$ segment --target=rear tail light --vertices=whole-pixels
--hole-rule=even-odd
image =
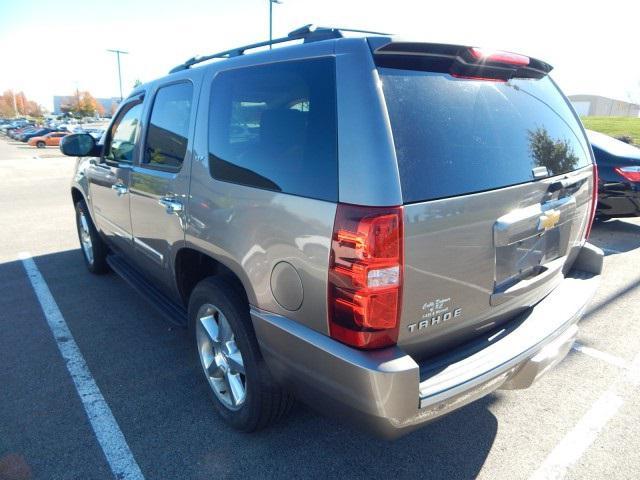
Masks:
[[[630,166],[626,167],[614,167],[614,171],[623,177],[627,180],[631,182],[640,182],[640,166]]]
[[[593,186],[591,206],[589,221],[587,227],[585,234],[585,241],[589,238],[594,220],[595,220],[598,196],[598,181],[599,183],[598,171],[596,163],[594,161],[593,166]]]
[[[403,230],[402,207],[367,207],[339,204],[337,208],[332,240],[329,273],[328,300],[329,328],[331,337],[346,344],[363,349],[371,349],[389,346],[397,342],[399,320],[400,316],[403,268]]]

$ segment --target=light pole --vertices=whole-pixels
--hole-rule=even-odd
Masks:
[[[118,73],[119,83],[120,99],[122,102],[123,98],[122,87],[121,72],[120,55],[123,54],[128,54],[128,52],[115,49],[108,49],[107,51],[111,52],[116,53],[117,59]]]
[[[280,4],[284,3],[280,0],[269,0],[269,39],[270,45],[269,43],[269,48],[272,49],[272,24],[273,12],[272,14],[273,8],[273,4]]]

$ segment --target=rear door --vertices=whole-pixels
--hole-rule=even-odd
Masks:
[[[154,93],[146,128],[142,157],[131,173],[131,214],[135,260],[139,267],[153,279],[160,288],[170,291],[172,284],[170,280],[171,253],[176,244],[184,241],[184,234],[189,181],[191,146],[190,140],[194,122],[195,108],[195,86],[189,79],[159,86]]]
[[[435,353],[497,327],[540,300],[554,288],[563,277],[583,241],[590,214],[593,183],[591,154],[582,129],[566,100],[548,76],[504,81],[454,77],[450,73],[397,68],[379,68],[395,145],[404,203],[405,259],[402,318],[398,342],[417,356]]]
[[[87,169],[87,175],[95,221],[100,231],[109,238],[111,243],[128,255],[131,250],[131,223],[129,211],[129,184],[131,169],[138,153],[138,148],[140,133],[140,122],[142,111],[142,98],[127,102],[120,110],[118,116],[109,129],[102,157]]]

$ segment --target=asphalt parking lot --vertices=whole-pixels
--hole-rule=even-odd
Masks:
[[[595,225],[591,241],[606,251],[604,280],[580,325],[579,343],[566,360],[528,391],[499,391],[394,442],[380,441],[298,405],[289,419],[269,430],[250,435],[233,432],[215,414],[185,331],[170,327],[116,275],[92,276],[85,269],[78,243],[68,185],[75,160],[60,156],[56,149],[38,150],[0,138],[0,328],[0,479],[95,479],[114,477],[90,422],[21,259],[30,255],[42,276],[128,446],[141,473],[146,479],[203,478],[400,478],[466,479],[589,478],[627,479],[640,477],[640,220],[614,220]]]

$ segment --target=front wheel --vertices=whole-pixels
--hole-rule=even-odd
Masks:
[[[190,326],[199,360],[216,409],[223,419],[236,429],[247,432],[261,429],[277,421],[289,411],[293,403],[292,396],[275,383],[262,357],[249,315],[249,304],[230,280],[222,277],[211,277],[199,282],[191,295],[188,309]]]
[[[36,147],[40,149],[45,148],[46,145],[45,142],[41,141],[39,141],[36,143]]]
[[[79,201],[76,205],[76,222],[79,239],[86,265],[88,269],[91,273],[98,274],[106,273],[109,269],[106,259],[108,251],[107,246],[99,235],[94,225],[90,216],[85,201]]]

